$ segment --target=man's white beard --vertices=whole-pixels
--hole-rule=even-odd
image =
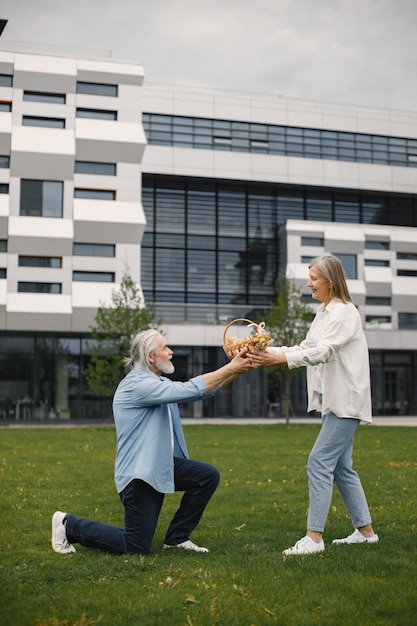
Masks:
[[[164,363],[159,362],[158,360],[155,364],[155,366],[164,374],[170,374],[174,373],[175,369],[174,365],[173,365],[172,361],[168,361]]]

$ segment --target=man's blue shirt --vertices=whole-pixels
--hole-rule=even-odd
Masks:
[[[178,402],[195,401],[221,391],[217,388],[209,394],[205,393],[206,386],[203,376],[197,376],[186,382],[176,382],[164,377],[159,377],[148,369],[135,367],[125,377],[117,387],[113,400],[113,412],[117,436],[117,446],[115,464],[115,481],[118,494],[134,479],[140,479],[151,485],[156,490],[163,493],[171,493],[175,492],[173,459],[174,455],[188,458],[188,454],[177,404]]]

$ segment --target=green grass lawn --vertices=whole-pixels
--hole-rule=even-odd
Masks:
[[[221,472],[221,483],[192,539],[210,549],[209,555],[162,549],[164,532],[178,502],[179,494],[166,496],[150,557],[116,556],[77,546],[77,554],[59,555],[51,550],[51,514],[57,509],[122,526],[124,513],[113,483],[115,436],[113,427],[20,429],[0,430],[1,452],[0,486],[1,493],[0,626],[86,626],[92,624],[111,626],[200,626],[209,625],[258,626],[266,624],[338,626],[411,625],[417,622],[417,550],[416,546],[417,482],[417,429],[403,427],[361,427],[357,433],[354,460],[366,491],[379,541],[377,545],[331,546],[331,539],[347,535],[352,529],[339,495],[335,492],[325,533],[326,551],[318,555],[284,558],[281,553],[304,534],[308,501],[305,465],[319,425],[223,425],[185,426],[190,456],[216,465]]]

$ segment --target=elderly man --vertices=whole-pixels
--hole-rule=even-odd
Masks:
[[[169,526],[165,537],[164,548],[181,548],[198,552],[208,552],[207,548],[198,546],[190,540],[190,534],[196,528],[205,509],[219,482],[219,472],[214,466],[189,459],[177,403],[198,400],[217,393],[251,367],[242,352],[218,370],[197,376],[186,382],[175,382],[162,375],[174,373],[173,353],[160,333],[152,329],[137,333],[132,342],[130,357],[125,359],[127,373],[118,386],[113,399],[113,411],[117,436],[117,446],[115,466],[115,483],[125,510],[125,530],[56,510],[52,518],[52,548],[60,554],[75,552],[74,543],[118,554],[149,554],[165,493],[184,492],[180,505]]]

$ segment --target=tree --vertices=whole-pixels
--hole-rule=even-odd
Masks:
[[[87,350],[92,358],[85,371],[86,380],[90,389],[99,395],[110,397],[125,373],[121,359],[129,354],[131,340],[137,332],[158,326],[154,319],[154,304],[144,303],[140,289],[128,273],[124,273],[119,290],[112,293],[112,306],[100,306],[95,317],[95,326],[90,327],[93,341],[87,343]]]
[[[276,301],[271,306],[270,314],[265,318],[265,323],[268,330],[274,341],[274,345],[279,346],[288,346],[297,345],[304,339],[310,325],[312,316],[312,310],[307,304],[303,302],[301,292],[292,280],[284,279],[280,288],[278,280],[276,286]],[[300,368],[290,370],[286,367],[277,366],[270,370],[274,378],[279,382],[284,384],[284,401],[286,425],[289,425],[290,405],[290,389],[293,378],[300,375],[302,371]]]

